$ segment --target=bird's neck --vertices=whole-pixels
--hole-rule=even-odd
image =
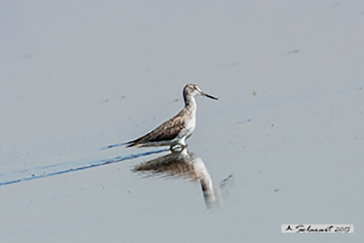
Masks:
[[[192,96],[184,96],[185,105],[185,109],[186,108],[194,112],[196,112],[197,108],[196,102],[194,97]]]

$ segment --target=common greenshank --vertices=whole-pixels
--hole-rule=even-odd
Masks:
[[[127,147],[138,147],[161,146],[170,146],[170,149],[177,145],[179,145],[183,148],[187,147],[186,141],[192,134],[195,128],[196,122],[196,113],[197,107],[195,99],[195,96],[201,95],[213,99],[218,100],[218,98],[207,94],[201,91],[197,85],[193,84],[187,84],[183,90],[183,96],[185,104],[184,108],[175,116],[168,120],[152,131],[141,137],[131,141],[127,142]]]

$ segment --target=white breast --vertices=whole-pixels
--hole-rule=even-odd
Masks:
[[[185,128],[181,131],[178,137],[179,137],[179,139],[183,138],[187,138],[187,137],[191,136],[191,135],[193,132],[195,128],[196,124],[196,115],[194,115],[197,113],[194,113],[193,115],[192,113],[192,118],[187,121],[186,124]]]
[[[187,124],[186,129],[185,127],[186,131],[186,137],[190,136],[193,132],[195,128],[196,124],[196,119],[194,115],[193,118],[190,120],[189,121]]]

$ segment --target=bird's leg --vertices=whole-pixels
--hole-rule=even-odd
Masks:
[[[178,144],[174,144],[170,146],[170,149],[172,153],[174,152],[178,152],[179,151],[178,147],[179,148]]]
[[[180,152],[186,148],[187,148],[187,144],[174,144],[170,146],[170,149],[172,153],[175,152]]]

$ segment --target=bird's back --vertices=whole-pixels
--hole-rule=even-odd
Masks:
[[[176,139],[181,136],[181,133],[185,133],[186,129],[191,131],[191,125],[189,121],[191,117],[192,113],[187,108],[183,108],[179,113],[152,131],[141,137],[131,141],[127,143],[127,147],[140,146],[144,144],[151,143],[156,143],[164,141],[170,141]],[[193,131],[194,127],[194,123],[192,131]]]

